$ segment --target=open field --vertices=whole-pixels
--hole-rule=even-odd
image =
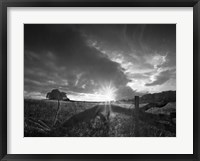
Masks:
[[[54,120],[57,108],[57,101],[43,100],[31,100],[25,99],[24,104],[24,136],[27,137],[89,137],[133,137],[137,136],[144,137],[162,137],[167,136],[171,137],[176,136],[176,102],[170,102],[165,104],[161,107],[156,107],[156,104],[141,104],[139,114],[138,127],[135,126],[136,119],[136,115],[134,105],[131,103],[113,103],[109,104],[104,103],[74,102],[70,102],[60,101],[60,109],[58,112],[58,118],[54,127],[53,124],[53,120]]]

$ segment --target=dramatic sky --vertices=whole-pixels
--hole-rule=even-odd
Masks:
[[[48,24],[44,25],[34,24],[24,24],[24,31],[24,93],[26,98],[44,98],[48,92],[55,88],[60,90],[66,92],[68,97],[73,100],[84,100],[93,101],[97,100],[98,94],[104,94],[102,89],[108,87],[114,91],[116,99],[127,98],[132,98],[136,95],[141,95],[145,93],[152,93],[170,90],[176,90],[176,25],[168,24],[157,24],[153,25],[137,24],[105,24],[107,25],[99,24],[74,25],[64,24]]]

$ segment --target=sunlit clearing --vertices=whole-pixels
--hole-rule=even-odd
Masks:
[[[102,85],[101,88],[100,88],[93,93],[78,93],[75,95],[68,95],[68,97],[70,100],[81,101],[99,102],[105,102],[110,103],[111,101],[115,101],[116,99],[116,93],[117,89],[110,83],[111,84]]]

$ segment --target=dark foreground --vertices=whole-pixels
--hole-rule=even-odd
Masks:
[[[131,103],[116,103],[110,104],[98,103],[76,102],[61,102],[61,107],[58,114],[58,119],[55,125],[53,127],[53,120],[56,113],[57,103],[56,101],[40,100],[25,100],[24,105],[25,110],[24,117],[24,136],[27,137],[138,137],[172,137],[176,136],[176,102],[160,103],[152,103],[140,105],[140,109],[138,115],[138,120],[136,120],[136,115],[134,107]]]

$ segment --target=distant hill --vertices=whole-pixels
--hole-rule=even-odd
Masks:
[[[143,95],[141,98],[140,96],[140,103],[148,103],[163,102],[176,102],[176,91],[163,91],[165,92],[157,93]]]

